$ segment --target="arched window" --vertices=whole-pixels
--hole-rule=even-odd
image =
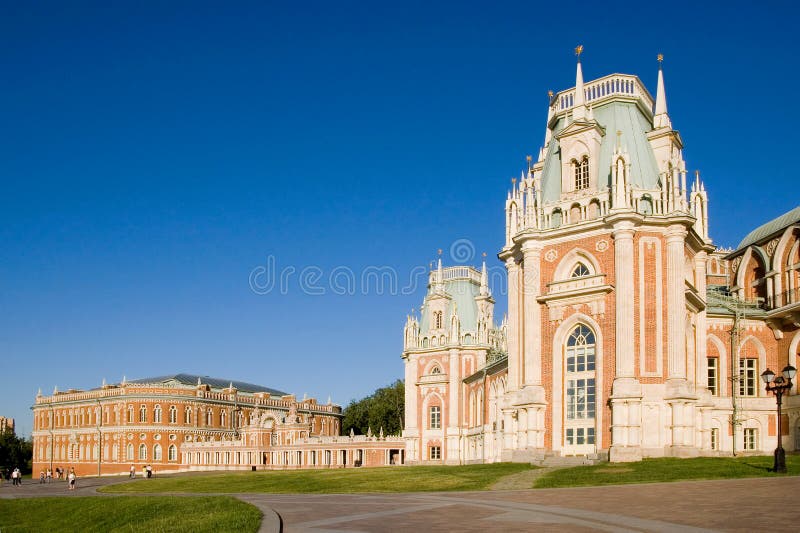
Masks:
[[[434,313],[434,329],[441,329],[442,327],[442,313],[441,311],[437,311],[435,312]]]
[[[433,367],[431,371],[431,374],[441,374],[441,370],[439,366],[437,365]]]
[[[429,346],[429,340],[426,336],[422,341],[422,347],[424,348],[428,348]]]
[[[156,443],[153,447],[153,460],[156,461],[161,461],[162,459],[162,448],[160,444]]]
[[[129,423],[133,423],[134,421],[134,409],[132,405],[128,405],[127,412],[127,422]]]
[[[146,405],[142,404],[140,407],[139,414],[139,423],[143,423],[147,422],[147,410]]]
[[[589,163],[588,156],[584,156],[579,163],[573,159],[573,163],[575,174],[575,190],[587,189],[589,186]]]
[[[176,461],[177,459],[177,447],[173,444],[169,446],[168,451],[168,460],[171,461]]]
[[[190,406],[186,406],[184,413],[184,423],[187,424],[191,424],[192,422],[192,409]]]
[[[208,426],[212,426],[213,424],[213,412],[211,408],[207,409],[206,424]]]
[[[592,330],[583,324],[578,324],[573,330],[567,339],[564,351],[565,355],[565,410],[564,443],[567,452],[578,453],[589,453],[595,450],[595,420],[596,402],[595,365],[596,345],[595,336]]]
[[[156,405],[154,408],[154,423],[161,423],[162,421],[162,409],[160,405]]]
[[[578,262],[574,268],[571,274],[570,278],[577,278],[587,276],[589,276],[591,273],[584,263]]]
[[[177,423],[177,410],[176,406],[172,405],[169,409],[169,421],[172,425]]]
[[[653,215],[653,203],[652,199],[650,195],[645,195],[641,197],[639,204],[639,213],[646,215]]]
[[[553,228],[557,228],[561,226],[562,222],[562,213],[560,209],[556,209],[552,212],[551,217],[551,227]]]
[[[131,461],[134,460],[134,448],[133,444],[129,443],[126,447],[126,459]]]
[[[463,343],[466,345],[472,344],[472,335],[470,334],[465,334],[464,337]]]
[[[226,427],[226,414],[225,410],[221,410],[220,413],[220,427]]]
[[[139,460],[146,460],[147,458],[147,449],[146,445],[143,443],[139,445]]]

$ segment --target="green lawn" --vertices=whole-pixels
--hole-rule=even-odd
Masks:
[[[0,500],[0,529],[3,533],[52,531],[99,532],[215,532],[222,531],[255,532],[260,528],[261,513],[256,507],[227,496],[215,497],[123,497],[58,497]]]
[[[377,468],[246,472],[184,475],[137,481],[104,487],[101,491],[122,493],[155,492],[227,493],[236,492],[293,493],[355,493],[484,490],[501,477],[530,469],[529,464],[497,463],[495,464],[455,466],[412,466]]]
[[[534,484],[534,488],[551,488],[674,481],[689,480],[738,478],[783,475],[771,473],[767,469],[773,466],[773,456],[733,457],[679,459],[675,458],[646,459],[640,462],[626,463],[607,463],[590,466],[583,466],[552,471],[539,477]],[[786,455],[788,475],[800,475],[800,455]]]

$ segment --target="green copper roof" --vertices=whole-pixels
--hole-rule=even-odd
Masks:
[[[760,226],[748,234],[739,244],[736,251],[741,250],[768,237],[773,234],[778,232],[795,223],[800,221],[800,205],[790,211]]]
[[[593,108],[594,118],[605,130],[600,149],[598,185],[601,190],[611,185],[611,162],[617,141],[617,131],[622,132],[619,138],[622,149],[629,153],[631,161],[631,183],[634,187],[646,189],[659,189],[659,173],[654,154],[647,138],[647,133],[653,129],[650,122],[637,107],[635,103],[613,101]],[[554,139],[549,145],[543,169],[542,190],[544,203],[555,202],[561,198],[561,164],[559,143]],[[554,128],[554,136],[564,129],[565,121],[561,117]]]
[[[451,298],[443,318],[445,329],[449,329],[449,321],[452,316],[454,304],[456,306],[457,312],[460,322],[460,328],[462,332],[469,331],[475,331],[477,328],[477,314],[478,312],[475,297],[479,295],[480,287],[466,279],[456,279],[454,280],[445,281],[444,287],[445,291]],[[430,330],[431,319],[429,312],[429,306],[426,304],[422,310],[420,322],[420,329],[423,336],[427,334]],[[432,295],[429,293],[428,298]]]
[[[288,394],[275,389],[240,381],[188,374],[180,373],[170,375],[144,378],[130,381],[127,383],[144,384],[157,384],[173,382],[177,382],[183,385],[196,385],[199,379],[201,383],[209,385],[213,389],[226,389],[231,383],[238,391],[251,393],[264,392],[274,396],[284,396]]]

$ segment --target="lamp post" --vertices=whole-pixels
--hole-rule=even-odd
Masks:
[[[788,364],[782,371],[782,375],[777,376],[769,368],[761,374],[767,393],[771,392],[776,396],[777,408],[777,447],[774,453],[774,466],[772,471],[782,473],[787,473],[785,461],[785,452],[782,446],[782,424],[781,415],[782,397],[784,393],[788,393],[792,386],[792,380],[796,374],[796,368]]]

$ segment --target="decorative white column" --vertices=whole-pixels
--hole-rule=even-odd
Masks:
[[[541,305],[536,299],[541,294],[539,273],[541,254],[541,246],[536,243],[526,242],[523,246],[524,259],[523,264],[523,293],[524,310],[523,314],[524,336],[521,343],[524,350],[524,373],[522,381],[525,385],[542,385],[541,333]]]
[[[519,335],[520,330],[519,309],[519,284],[520,266],[514,258],[509,258],[505,261],[508,274],[508,322],[507,339],[508,361],[508,391],[515,391],[519,389],[521,384],[520,368]]]
[[[543,449],[544,415],[540,416],[546,407],[545,393],[542,383],[542,307],[538,300],[541,293],[540,267],[541,263],[541,244],[534,241],[528,241],[522,244],[523,258],[522,285],[521,289],[523,310],[521,322],[523,326],[521,338],[516,338],[521,347],[523,356],[521,381],[524,385],[515,398],[515,406],[519,407],[517,425],[519,429],[518,446],[531,459]]]
[[[633,238],[635,231],[634,221],[622,219],[615,223],[613,232],[615,267],[615,376],[612,386],[611,406],[612,414],[612,435],[608,458],[613,462],[627,462],[641,460],[641,385],[635,376],[634,351],[634,250]]]
[[[668,378],[686,380],[685,344],[686,340],[685,324],[686,308],[684,290],[684,249],[687,230],[681,225],[674,225],[669,227],[666,235],[667,275],[667,304]]]
[[[615,253],[616,321],[615,353],[616,357],[616,378],[632,378],[634,374],[634,248],[633,241],[634,231],[632,222],[621,222],[615,226],[613,233]]]

